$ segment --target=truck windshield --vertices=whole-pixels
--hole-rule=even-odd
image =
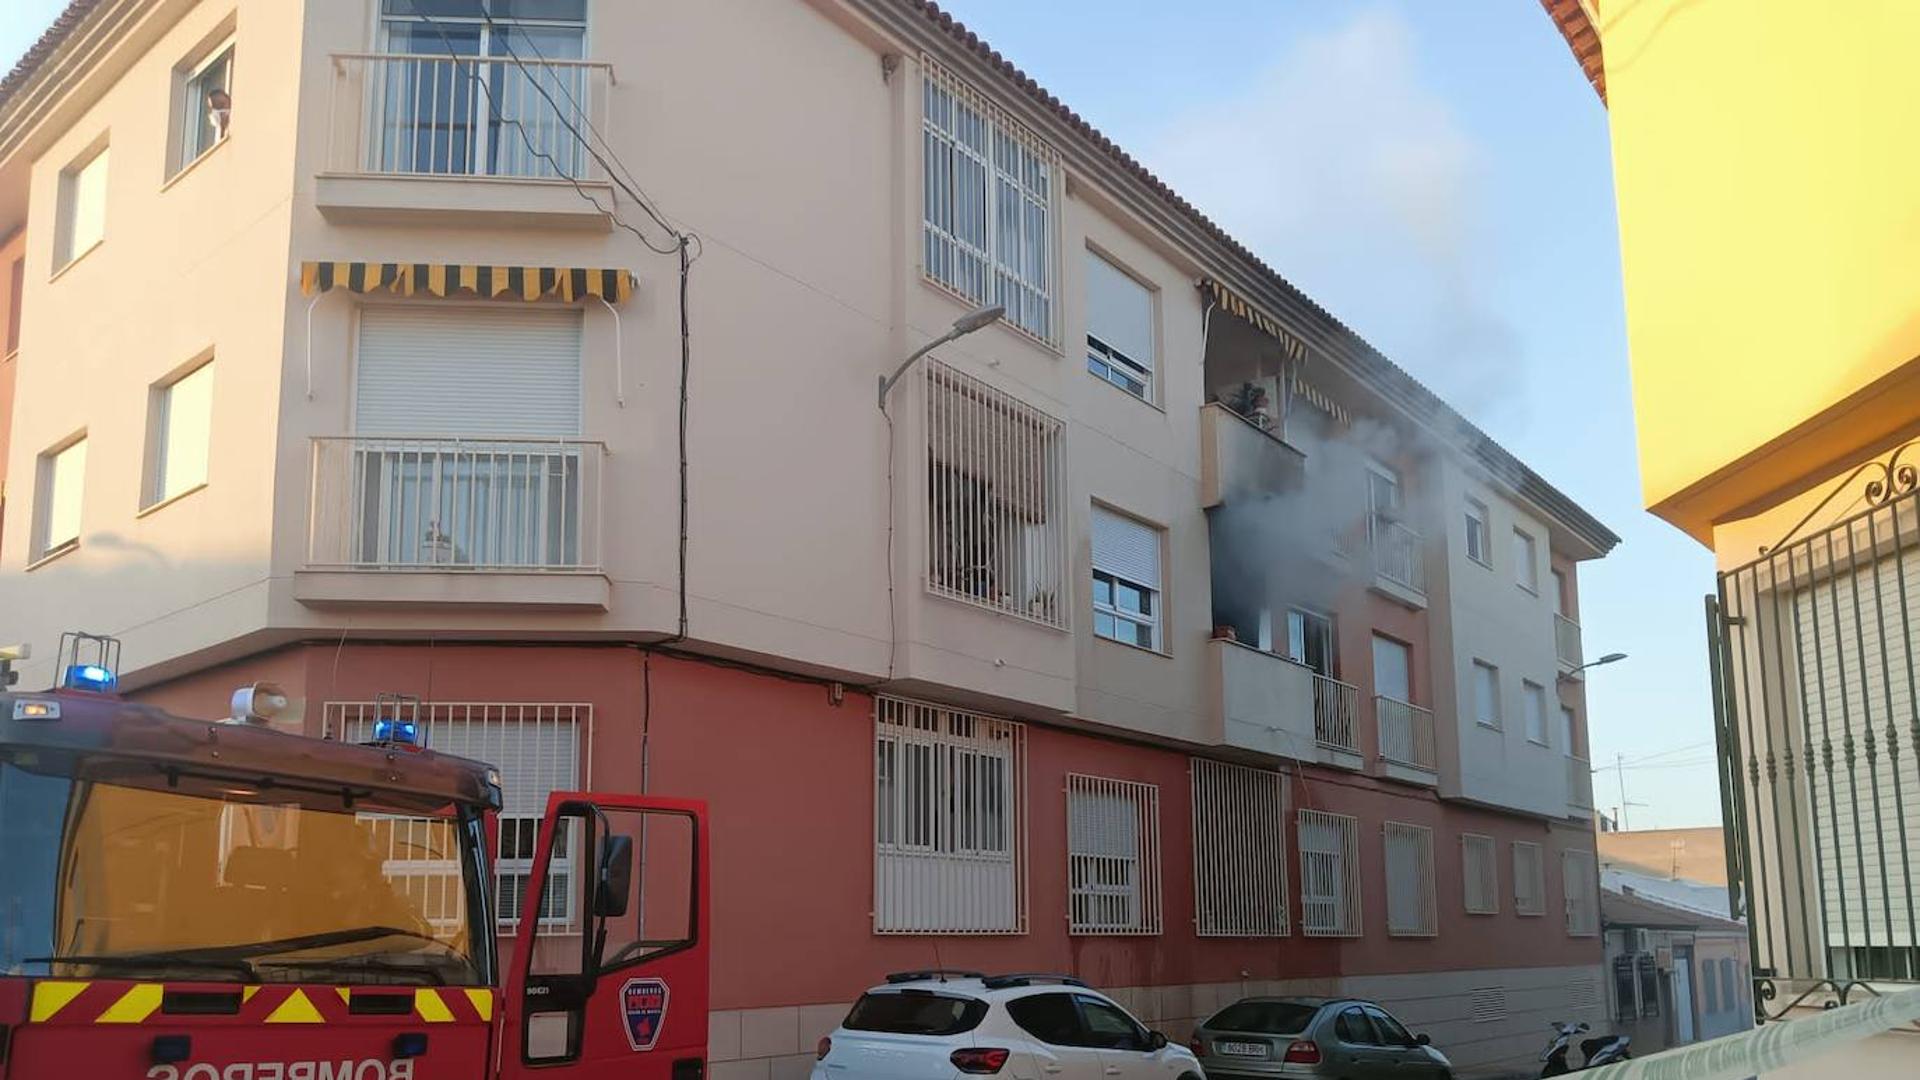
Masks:
[[[479,984],[487,974],[491,946],[477,917],[481,859],[476,821],[452,808],[399,807],[329,791],[299,792],[288,785],[158,776],[151,766],[86,763],[61,770],[18,757],[0,765],[0,970],[9,975],[346,984]]]

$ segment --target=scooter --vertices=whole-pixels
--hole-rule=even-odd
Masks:
[[[1589,1025],[1583,1021],[1577,1024],[1548,1022],[1555,1032],[1554,1038],[1540,1056],[1544,1064],[1540,1077],[1560,1076],[1576,1070],[1570,1067],[1567,1060],[1572,1040],[1576,1035],[1590,1031]],[[1623,1035],[1608,1035],[1581,1040],[1580,1049],[1586,1060],[1579,1070],[1589,1069],[1629,1059],[1630,1037]]]

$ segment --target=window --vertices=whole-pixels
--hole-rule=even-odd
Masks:
[[[25,260],[23,256],[12,261],[9,273],[8,313],[5,335],[4,353],[0,353],[0,358],[11,357],[18,352],[21,333],[25,271]]]
[[[108,152],[104,145],[66,169],[60,175],[54,255],[55,270],[63,268],[98,244],[104,237],[105,211],[108,171]]]
[[[185,168],[225,138],[230,128],[232,105],[231,95],[234,47],[231,41],[215,49],[203,59],[180,72],[180,98],[178,103],[180,122],[180,141],[172,167],[175,172]]]
[[[1358,858],[1358,820],[1352,817],[1305,809],[1299,811],[1299,843],[1302,878],[1301,895],[1303,932],[1309,936],[1359,936],[1361,932],[1361,903]]]
[[[1515,529],[1513,533],[1513,549],[1514,571],[1516,584],[1529,592],[1537,594],[1539,584],[1536,545],[1535,539],[1523,530]]]
[[[1354,1006],[1342,1011],[1335,1019],[1335,1035],[1342,1042],[1349,1045],[1369,1046],[1378,1044],[1378,1035],[1360,1007]]]
[[[1569,850],[1563,853],[1563,881],[1565,897],[1567,935],[1577,937],[1592,936],[1598,933],[1598,898],[1596,890],[1594,854],[1590,851]]]
[[[502,926],[517,926],[526,907],[525,894],[536,851],[538,829],[552,791],[577,790],[580,786],[579,756],[582,733],[591,723],[591,705],[551,703],[427,703],[379,701],[351,703],[332,702],[324,706],[328,736],[355,743],[371,740],[376,719],[399,710],[413,710],[427,745],[439,752],[490,762],[501,770],[503,803],[498,818],[494,864],[497,918]],[[576,933],[574,890],[577,825],[561,824],[538,913],[540,934]]]
[[[1078,934],[1158,934],[1162,931],[1158,786],[1069,773],[1067,787],[1070,932]]]
[[[1498,670],[1495,666],[1479,660],[1473,660],[1473,679],[1476,721],[1479,725],[1498,730],[1503,726],[1500,702]]]
[[[909,993],[883,991],[865,993],[854,1005],[842,1025],[849,1030],[930,1036],[949,1036],[975,1029],[989,1009],[988,1003],[975,998],[918,991]]]
[[[1061,992],[1039,994],[1013,999],[1006,1003],[1007,1012],[1019,1027],[1043,1043],[1055,1046],[1076,1046],[1084,1041],[1080,1015],[1071,994]]]
[[[1539,684],[1523,679],[1523,697],[1525,705],[1526,736],[1529,741],[1542,746],[1548,745],[1548,723],[1547,702],[1545,688]]]
[[[1299,609],[1290,609],[1287,614],[1288,632],[1287,657],[1308,667],[1318,674],[1332,678],[1336,672],[1336,640],[1331,616]]]
[[[1414,1037],[1405,1027],[1383,1010],[1367,1004],[1363,1009],[1386,1045],[1410,1047],[1416,1045]]]
[[[1283,936],[1289,933],[1286,862],[1283,840],[1287,813],[1287,779],[1276,772],[1196,758],[1191,763],[1196,932],[1201,936],[1254,937]]]
[[[923,59],[924,274],[975,304],[1005,304],[1007,321],[1044,341],[1054,343],[1054,261],[1052,197],[1056,176],[1056,155],[1038,137],[932,61]]]
[[[1571,586],[1566,572],[1558,568],[1553,568],[1550,572],[1553,584],[1552,597],[1554,613],[1564,617],[1568,616],[1571,606]]]
[[[575,132],[585,129],[596,91],[592,66],[570,63],[585,58],[587,0],[382,0],[379,52],[408,59],[382,61],[369,69],[367,95],[378,130],[366,148],[369,171],[546,178],[586,178],[593,160]]]
[[[1661,1015],[1660,986],[1660,979],[1655,957],[1647,954],[1640,954],[1636,961],[1639,983],[1641,1016],[1650,1018]]]
[[[929,361],[925,377],[928,442],[928,589],[939,595],[1059,627],[1068,625],[1061,595],[1064,560],[1062,445],[1064,427],[1059,420],[944,364]]]
[[[1389,934],[1403,936],[1430,936],[1438,932],[1431,828],[1388,821],[1384,826],[1384,840]]]
[[[1090,373],[1147,401],[1153,398],[1154,336],[1153,292],[1100,255],[1087,252],[1087,368]]]
[[[62,446],[39,456],[37,473],[39,518],[36,541],[32,546],[33,558],[39,559],[77,545],[80,536],[83,494],[88,440],[83,435]]]
[[[1086,995],[1074,995],[1081,1012],[1086,1034],[1085,1044],[1102,1049],[1145,1050],[1148,1042],[1147,1032],[1131,1017],[1118,1008],[1102,1000]]]
[[[1711,960],[1703,960],[1701,968],[1701,978],[1703,1002],[1703,1013],[1713,1013],[1721,1011],[1719,990],[1716,984],[1716,976],[1717,964]]]
[[[1560,742],[1564,755],[1570,757],[1578,757],[1574,736],[1576,724],[1576,713],[1572,707],[1562,705],[1559,710],[1559,730]]]
[[[151,445],[152,463],[145,505],[151,506],[182,494],[206,483],[210,447],[213,368],[210,361],[153,391],[154,428]]]
[[[1465,511],[1465,535],[1466,553],[1469,558],[1484,566],[1491,566],[1489,518],[1486,506],[1477,500],[1467,499]]]
[[[997,934],[1026,932],[1025,733],[1024,725],[939,706],[880,696],[876,699],[875,792],[876,877],[875,930],[879,933]]]
[[[1461,836],[1465,910],[1470,914],[1496,914],[1500,911],[1497,866],[1497,849],[1494,837],[1468,833]]]
[[[1638,1018],[1638,985],[1635,973],[1635,959],[1633,955],[1620,955],[1613,959],[1613,972],[1614,1014],[1616,1019],[1622,1022],[1631,1022]]]
[[[1512,846],[1514,893],[1514,905],[1516,914],[1524,916],[1540,916],[1545,914],[1545,897],[1544,866],[1541,846],[1536,843],[1515,841]]]
[[[1092,512],[1092,554],[1094,629],[1097,636],[1149,649],[1161,648],[1161,610],[1160,593],[1162,533],[1159,529],[1096,506]]]

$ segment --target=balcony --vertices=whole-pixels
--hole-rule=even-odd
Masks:
[[[576,184],[611,208],[612,188],[582,140],[589,126],[605,131],[613,72],[610,64],[581,60],[505,60],[487,57],[334,53],[327,158],[316,185],[316,203],[324,215],[335,221],[515,225],[611,229],[611,217],[582,198]]]
[[[1593,808],[1592,771],[1588,759],[1566,756],[1565,760],[1567,772],[1568,806],[1570,818],[1589,816]]]
[[[1218,637],[1208,642],[1209,686],[1215,740],[1221,744],[1304,761],[1319,760],[1314,729],[1315,701],[1312,670],[1273,653]]]
[[[1318,673],[1313,675],[1313,705],[1315,742],[1320,751],[1318,759],[1324,762],[1358,769],[1362,763],[1358,741],[1356,720],[1359,697],[1358,687]]]
[[[542,439],[443,439],[395,437],[321,437],[313,442],[308,546],[303,570],[296,575],[295,597],[311,605],[346,604],[446,605],[499,604],[563,609],[606,609],[609,583],[601,570],[600,521],[604,444],[589,441]]]
[[[1572,673],[1581,666],[1583,655],[1580,625],[1563,615],[1556,613],[1553,617],[1555,646],[1557,659],[1561,670],[1566,673]]]
[[[1305,475],[1305,454],[1224,405],[1216,402],[1201,406],[1201,453],[1202,505],[1208,508],[1223,505],[1233,498],[1273,494],[1297,490]]]
[[[1437,762],[1433,713],[1427,708],[1386,696],[1376,696],[1374,700],[1379,744],[1380,773],[1390,778],[1431,786],[1437,783]]]
[[[1427,604],[1425,560],[1422,535],[1401,522],[1381,517],[1373,520],[1370,539],[1372,568],[1374,572],[1373,588],[1387,597],[1414,609],[1424,609]]]

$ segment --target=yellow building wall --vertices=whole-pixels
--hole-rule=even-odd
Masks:
[[[1920,67],[1912,51],[1920,36],[1920,4],[1905,0],[1849,0],[1844,5],[1782,0],[1596,0],[1606,71],[1643,491],[1647,507],[1707,543],[1713,522],[1761,510],[1834,464],[1863,458],[1920,425]]]

